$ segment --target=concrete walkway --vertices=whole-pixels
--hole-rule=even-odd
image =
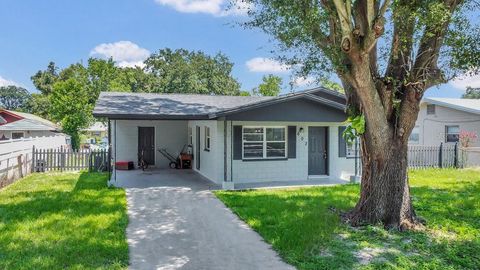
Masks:
[[[131,171],[117,172],[117,180],[114,184],[125,188],[127,194],[129,223],[127,230],[130,258],[130,269],[239,269],[243,270],[254,269],[295,269],[283,262],[267,243],[219,201],[209,190],[216,187],[210,182],[192,171],[166,170],[150,171]]]

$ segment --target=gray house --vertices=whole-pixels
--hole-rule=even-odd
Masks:
[[[150,165],[156,168],[168,168],[169,161],[159,153],[158,149],[165,148],[176,156],[185,144],[193,145],[193,169],[210,180],[227,188],[233,188],[235,183],[254,183],[272,181],[307,181],[311,179],[349,179],[354,173],[355,167],[354,152],[351,146],[347,145],[341,135],[345,118],[345,95],[323,88],[317,88],[275,97],[225,96],[187,94],[163,94],[102,92],[94,110],[94,116],[109,118],[113,156],[116,161],[133,161],[137,163],[139,151],[144,151],[144,157]]]
[[[409,141],[411,145],[419,144],[420,145],[439,145],[442,143],[452,144],[459,141],[459,135],[461,131],[465,131],[474,132],[480,136],[480,100],[476,99],[440,98],[424,98],[420,105],[420,111],[417,118],[416,125],[411,134]],[[478,140],[470,146],[480,147],[480,140]]]

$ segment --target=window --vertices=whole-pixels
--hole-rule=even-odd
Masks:
[[[409,143],[411,143],[418,144],[419,142],[419,130],[420,130],[419,126],[415,126],[412,130],[412,131],[409,137]]]
[[[243,127],[242,145],[243,153],[243,159],[266,159],[285,158],[287,153],[286,148],[286,127]]]
[[[446,142],[457,142],[459,141],[459,137],[460,129],[458,125],[454,126],[446,126]]]
[[[434,115],[435,113],[435,105],[433,104],[427,104],[427,115]]]
[[[188,127],[188,143],[189,145],[193,145],[193,134],[192,127]]]
[[[210,149],[210,141],[211,143],[210,134],[210,128],[206,126],[205,127],[205,146],[204,144],[205,150],[209,151]]]
[[[22,132],[12,132],[12,134],[11,138],[14,139],[19,139],[24,137],[24,133]]]
[[[346,157],[352,158],[356,157],[360,157],[359,152],[360,145],[359,147],[358,142],[358,141],[356,138],[354,141],[350,142],[346,142]]]

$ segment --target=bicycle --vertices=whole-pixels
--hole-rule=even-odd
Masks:
[[[148,168],[148,164],[144,158],[144,150],[142,150],[140,154],[139,161],[139,166],[142,170],[143,171]]]

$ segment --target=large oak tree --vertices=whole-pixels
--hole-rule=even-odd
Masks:
[[[408,229],[415,227],[419,222],[412,207],[407,172],[407,151],[408,137],[415,124],[421,99],[427,89],[445,82],[461,74],[478,72],[480,53],[479,28],[471,20],[478,10],[478,5],[475,1],[449,0],[418,0],[414,1],[398,0],[297,0],[246,0],[252,7],[248,14],[250,18],[244,25],[248,27],[259,28],[279,41],[278,57],[297,68],[298,73],[303,76],[315,74],[319,79],[330,73],[337,74],[343,85],[347,98],[347,112],[351,119],[365,119],[365,126],[356,129],[361,138],[361,145],[363,170],[360,199],[354,209],[344,215],[345,219],[353,225],[382,222],[388,228]]]

